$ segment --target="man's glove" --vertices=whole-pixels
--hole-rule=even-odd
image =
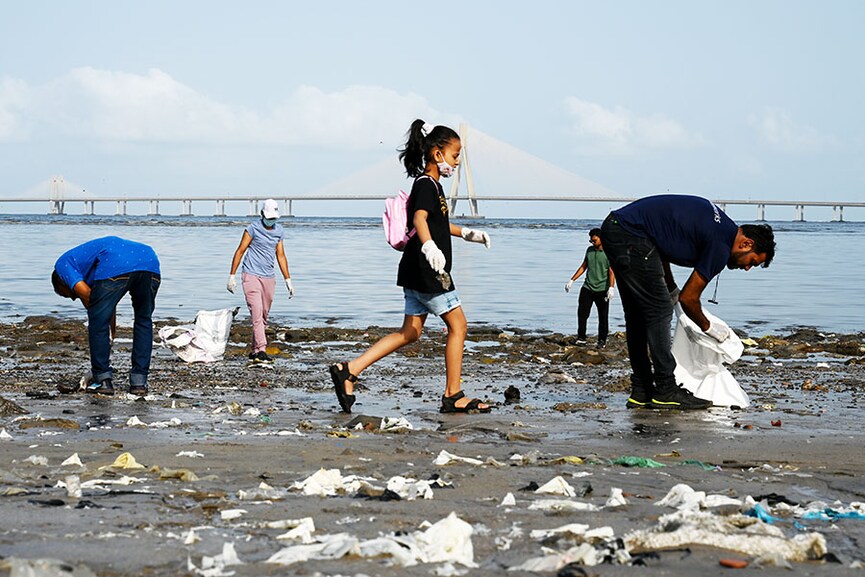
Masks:
[[[446,259],[445,255],[437,246],[433,240],[427,240],[422,246],[422,253],[431,267],[436,273],[440,274],[445,271]]]
[[[285,280],[285,284],[288,290],[290,300],[294,295],[294,291],[291,279],[290,277],[283,279]]]
[[[462,227],[461,232],[461,237],[465,240],[471,242],[483,243],[487,249],[491,247],[491,241],[489,235],[484,231],[476,231],[466,227]]]
[[[679,299],[679,297],[680,291],[678,287],[674,287],[669,293],[670,299],[673,305],[675,306]]]
[[[609,302],[610,301],[611,301],[615,293],[614,287],[610,286],[607,291],[605,301]]]
[[[712,325],[711,321],[709,326],[704,332],[715,339],[719,342],[724,342],[730,335],[730,329],[723,325],[713,324]]]
[[[232,293],[234,293],[237,286],[237,281],[235,275],[231,274],[233,275],[230,275],[227,284],[227,290]]]
[[[567,294],[570,290],[574,282],[574,280],[573,279],[569,279],[565,286],[565,291]]]

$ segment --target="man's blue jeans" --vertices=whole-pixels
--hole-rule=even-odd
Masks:
[[[155,300],[161,280],[160,275],[146,271],[137,271],[120,276],[93,282],[91,288],[90,305],[87,310],[89,322],[88,331],[92,374],[96,383],[113,377],[113,370],[110,364],[111,341],[110,334],[110,324],[117,305],[127,291],[131,297],[134,315],[132,362],[129,381],[131,385],[146,386],[153,345],[152,316],[155,306]]]
[[[632,381],[634,385],[665,390],[676,386],[674,373],[676,362],[671,350],[671,324],[673,307],[665,279],[662,261],[656,246],[651,240],[630,234],[621,227],[611,214],[602,225],[602,243],[614,272],[625,316],[628,351],[633,372]]]

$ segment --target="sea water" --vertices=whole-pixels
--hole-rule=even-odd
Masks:
[[[0,216],[2,247],[0,254],[0,321],[17,322],[27,316],[48,314],[71,318],[87,318],[81,304],[54,295],[49,277],[58,256],[73,246],[100,236],[116,235],[151,245],[160,257],[163,281],[157,299],[156,318],[190,322],[198,310],[241,306],[240,321],[248,315],[241,289],[232,294],[225,289],[231,260],[249,218],[236,217]],[[722,272],[717,285],[717,304],[708,304],[716,288],[714,279],[703,294],[703,303],[712,313],[753,336],[787,331],[805,325],[829,332],[857,332],[863,330],[861,255],[865,254],[865,222],[773,222],[778,249],[771,267]],[[587,231],[599,221],[567,220],[490,220],[458,222],[489,231],[492,248],[454,238],[453,278],[470,325],[485,324],[536,331],[576,332],[576,307],[582,277],[567,295],[563,287],[582,262],[588,242]],[[328,325],[357,328],[401,325],[403,308],[402,290],[394,284],[400,255],[385,242],[380,219],[292,217],[280,221],[285,230],[285,246],[296,295],[290,300],[279,274],[271,319],[280,325],[302,327]],[[620,300],[616,294],[610,308],[610,330],[624,329]],[[127,297],[118,308],[119,323],[131,324],[132,312]],[[692,271],[673,267],[680,287]],[[596,334],[597,315],[594,310],[589,320],[589,335]],[[428,327],[440,331],[443,323],[434,319]]]

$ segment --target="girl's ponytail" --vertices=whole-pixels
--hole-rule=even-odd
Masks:
[[[414,178],[422,175],[425,168],[425,152],[423,127],[426,123],[421,119],[416,119],[412,123],[407,133],[407,139],[403,148],[399,149],[399,159],[404,165],[408,176]]]
[[[453,140],[459,140],[459,135],[451,128],[441,125],[435,126],[428,134],[424,135],[425,122],[421,119],[416,119],[411,125],[407,133],[407,139],[403,148],[399,149],[399,159],[404,165],[408,176],[414,178],[421,176],[424,172],[427,162],[433,160],[429,154],[433,147],[442,148]]]

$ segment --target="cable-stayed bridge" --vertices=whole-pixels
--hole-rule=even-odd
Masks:
[[[463,147],[459,169],[450,182],[442,181],[448,193],[451,213],[456,214],[459,206],[465,206],[467,216],[482,218],[481,203],[505,201],[514,202],[599,202],[611,205],[620,205],[635,200],[634,196],[615,191],[564,169],[462,123],[460,133]],[[369,167],[307,192],[286,194],[220,195],[191,195],[120,196],[88,194],[84,188],[66,181],[61,177],[54,177],[17,196],[0,196],[0,203],[47,203],[50,214],[65,215],[69,206],[83,204],[83,214],[96,214],[96,204],[114,203],[116,215],[127,215],[129,203],[146,204],[148,216],[160,215],[160,203],[180,203],[180,216],[193,216],[193,204],[215,206],[215,216],[226,216],[226,204],[247,203],[247,215],[258,215],[260,203],[268,197],[283,203],[283,215],[292,215],[294,202],[321,201],[380,201],[395,194],[398,187],[409,188],[412,182],[406,178],[402,166],[393,154]],[[834,220],[844,221],[844,207],[865,208],[865,202],[818,200],[813,201],[721,198],[712,200],[724,209],[728,205],[752,205],[757,209],[756,220],[766,220],[766,207],[790,207],[794,209],[793,221],[805,221],[805,207],[832,207]]]

